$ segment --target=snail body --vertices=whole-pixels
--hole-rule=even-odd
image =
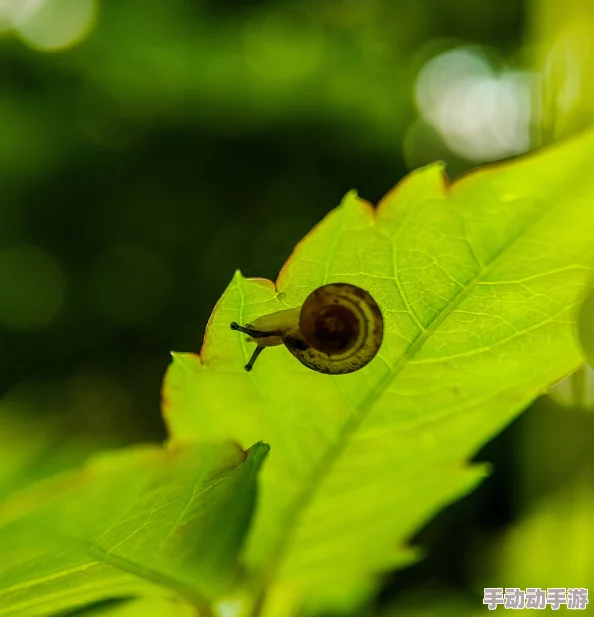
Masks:
[[[284,344],[287,348],[301,363],[315,371],[328,374],[345,374],[361,369],[371,361],[380,348],[383,337],[383,318],[378,305],[368,292],[356,286],[346,283],[333,283],[319,287],[310,294],[301,307],[281,311],[260,317],[243,327],[233,322],[231,328],[245,333],[258,345],[245,368],[250,371],[259,354],[267,347]]]

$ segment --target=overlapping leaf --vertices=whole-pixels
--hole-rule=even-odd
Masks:
[[[0,614],[4,617],[30,617],[53,614],[102,599],[175,592],[198,608],[227,584],[235,571],[237,554],[250,521],[255,496],[256,474],[268,450],[265,444],[257,444],[245,452],[230,442],[223,446],[177,443],[166,448],[143,446],[97,457],[84,470],[46,481],[33,490],[16,494],[0,508]]]
[[[581,361],[573,337],[576,307],[590,278],[594,253],[594,133],[514,162],[486,168],[448,186],[439,163],[412,173],[374,209],[353,193],[300,243],[274,284],[264,280],[247,280],[237,273],[213,312],[201,355],[176,354],[164,386],[164,411],[174,438],[234,439],[245,445],[264,438],[273,451],[263,474],[261,501],[245,557],[255,571],[263,571],[272,605],[279,598],[296,597],[311,607],[347,605],[366,591],[377,573],[412,562],[416,554],[406,544],[408,538],[443,506],[471,490],[484,475],[484,468],[467,463],[476,451],[552,383],[575,369]],[[267,349],[249,375],[242,368],[254,347],[228,328],[231,321],[247,322],[260,315],[299,305],[315,287],[335,280],[354,283],[368,290],[380,304],[385,318],[385,340],[377,358],[361,371],[345,376],[326,376],[304,368],[284,348]]]
[[[105,437],[89,439],[73,438],[65,428],[64,421],[52,418],[32,416],[29,409],[23,409],[23,403],[9,395],[0,399],[0,503],[14,491],[21,489],[29,484],[80,465],[91,453],[121,444],[116,438],[111,438],[109,443]]]

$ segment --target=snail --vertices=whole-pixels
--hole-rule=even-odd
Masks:
[[[383,317],[378,305],[368,292],[356,286],[346,283],[332,283],[317,288],[309,295],[301,307],[281,311],[257,318],[253,323],[242,326],[233,321],[230,325],[231,329],[247,334],[258,345],[244,370],[251,371],[257,358],[266,347],[284,344],[287,348],[301,363],[315,371],[327,374],[343,374],[357,371],[369,363],[377,353],[381,345],[383,336]]]

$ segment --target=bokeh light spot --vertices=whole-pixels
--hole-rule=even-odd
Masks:
[[[481,162],[495,160],[525,152],[530,147],[530,131],[533,76],[527,72],[507,71],[496,73],[484,55],[473,49],[454,49],[433,58],[421,69],[416,86],[416,102],[424,120],[436,129],[451,151],[469,160]]]
[[[47,0],[0,0],[0,32],[16,27],[23,24],[33,16]]]
[[[219,617],[239,617],[245,613],[247,603],[244,598],[231,598],[218,602],[216,605],[216,612]]]
[[[122,325],[138,324],[149,321],[159,314],[168,298],[171,290],[172,271],[164,257],[159,253],[147,247],[128,244],[124,244],[113,247],[100,256],[95,265],[92,283],[97,308],[110,320]]]
[[[98,8],[97,0],[44,0],[36,9],[29,14],[27,19],[22,19],[16,24],[16,29],[21,38],[32,47],[44,51],[55,51],[68,48],[82,41],[91,30],[95,22]]]
[[[21,246],[6,250],[0,254],[0,322],[6,326],[16,329],[36,329],[45,327],[52,322],[63,306],[65,285],[64,275],[58,262],[51,254],[37,247],[31,246]]]
[[[574,374],[570,375],[554,385],[549,389],[548,393],[551,399],[563,406],[568,407],[581,407],[589,409],[594,409],[594,371],[590,366],[586,365]]]

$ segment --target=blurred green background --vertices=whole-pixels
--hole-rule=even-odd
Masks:
[[[0,389],[38,392],[42,408],[60,397],[59,414],[73,407],[76,420],[153,434],[161,430],[158,412],[160,380],[169,360],[168,350],[199,351],[210,312],[237,267],[247,276],[275,277],[297,241],[354,187],[364,198],[376,203],[408,170],[436,159],[446,159],[453,176],[481,161],[501,158],[527,149],[530,123],[529,76],[524,65],[525,5],[512,0],[476,4],[467,0],[401,3],[384,0],[314,0],[305,2],[182,0],[0,0],[0,209]]]
[[[159,413],[159,393],[170,350],[199,352],[208,315],[235,271],[274,279],[295,244],[352,188],[374,204],[411,169],[437,159],[446,160],[451,178],[485,162],[506,159],[575,132],[592,122],[594,9],[587,0],[520,0],[401,2],[393,0],[166,0],[0,0],[0,388],[4,405],[17,410],[27,423],[58,419],[78,436],[129,441],[163,438],[164,430]],[[587,450],[594,423],[586,405],[541,400],[478,456],[495,463],[495,474],[473,495],[447,510],[419,535],[429,559],[389,580],[382,601],[391,616],[395,598],[412,615],[404,593],[419,588],[427,599],[454,596],[452,614],[464,614],[456,599],[459,592],[474,596],[471,606],[482,612],[482,571],[515,573],[486,581],[497,586],[524,586],[522,560],[506,551],[506,539],[536,511],[560,532],[594,546],[591,478],[580,471],[594,466]],[[554,569],[529,575],[554,586],[594,582],[591,550],[574,578],[566,581],[552,545],[536,541],[526,546],[531,561]],[[544,507],[551,500],[565,505],[557,515]],[[578,502],[560,490],[590,496]],[[439,614],[414,604],[420,614]]]

